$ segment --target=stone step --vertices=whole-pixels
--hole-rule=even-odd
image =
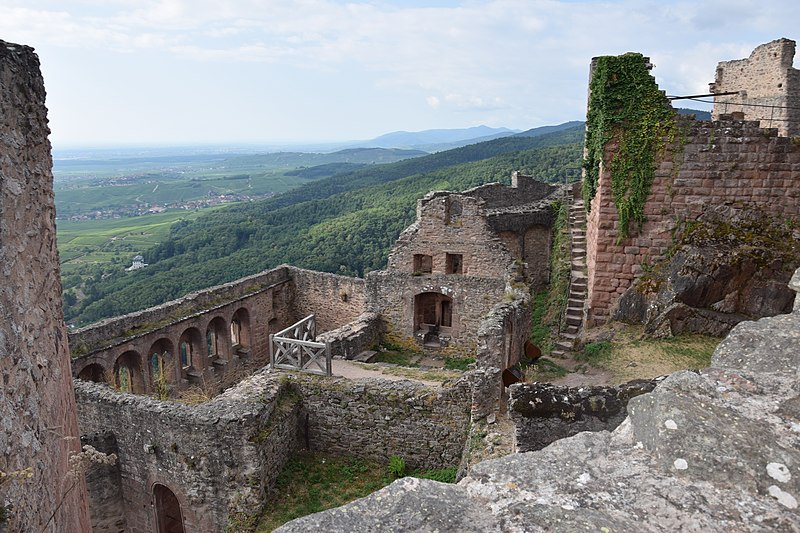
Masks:
[[[555,343],[554,348],[565,352],[573,350],[574,345],[572,340],[559,340]]]
[[[578,308],[582,310],[584,305],[585,299],[583,298],[569,298],[567,304],[569,309],[570,308]]]
[[[581,307],[576,307],[571,306],[567,307],[566,312],[567,316],[577,316],[582,317],[583,313],[583,308]]]
[[[584,291],[587,289],[587,285],[585,279],[582,280],[576,279],[574,280],[573,280],[570,287],[570,291],[577,291],[579,292]]]
[[[566,322],[568,325],[575,326],[580,326],[582,323],[582,317],[567,316],[566,318]]]
[[[574,332],[568,331],[574,326],[568,326],[564,331],[560,333],[560,336],[565,339],[572,340],[576,339],[578,336],[577,332],[577,328],[576,327]]]

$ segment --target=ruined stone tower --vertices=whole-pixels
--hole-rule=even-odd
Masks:
[[[78,451],[79,445],[66,330],[62,315],[61,291],[55,229],[50,146],[45,104],[45,91],[37,57],[33,49],[0,41],[0,314],[0,372],[3,378],[0,393],[0,470],[8,476],[0,479],[0,530],[17,531],[83,532],[90,531],[83,474],[76,477],[68,475],[70,453]]]
[[[714,82],[710,84],[710,91],[714,93],[735,92],[740,94],[716,97],[711,119],[718,120],[721,114],[744,113],[744,120],[759,121],[762,128],[777,128],[780,136],[795,136],[800,134],[800,71],[792,67],[796,44],[794,40],[781,38],[759,46],[746,59],[718,62]]]

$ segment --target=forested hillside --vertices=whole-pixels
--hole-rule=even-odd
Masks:
[[[64,308],[68,322],[82,324],[158,304],[197,289],[228,281],[285,263],[313,269],[361,276],[371,270],[384,268],[389,250],[400,232],[414,220],[416,200],[431,190],[445,189],[458,191],[493,181],[509,183],[511,171],[518,170],[546,181],[563,181],[568,176],[577,176],[582,154],[583,125],[535,137],[507,137],[391,164],[369,167],[319,180],[268,200],[236,205],[210,213],[190,222],[179,222],[173,226],[168,240],[145,253],[149,267],[138,271],[116,274],[81,288],[86,297]]]

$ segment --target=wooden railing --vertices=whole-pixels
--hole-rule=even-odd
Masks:
[[[281,331],[270,335],[270,360],[271,368],[301,371],[328,376],[332,375],[331,360],[331,352],[329,343],[316,342],[316,324],[314,314],[309,316]]]

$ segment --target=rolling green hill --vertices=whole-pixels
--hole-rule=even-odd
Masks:
[[[356,275],[385,267],[387,255],[398,234],[414,220],[416,200],[429,191],[438,189],[461,190],[493,181],[509,183],[511,171],[519,170],[547,181],[563,181],[566,176],[576,176],[581,164],[583,125],[535,137],[507,137],[391,164],[376,165],[318,180],[271,199],[230,206],[172,226],[169,239],[143,254],[150,267],[130,273],[116,272],[79,287],[64,286],[67,292],[79,290],[87,297],[74,303],[75,297],[68,298],[65,314],[68,321],[81,324],[151,306],[180,296],[190,291],[231,280],[285,263],[318,270]]]

